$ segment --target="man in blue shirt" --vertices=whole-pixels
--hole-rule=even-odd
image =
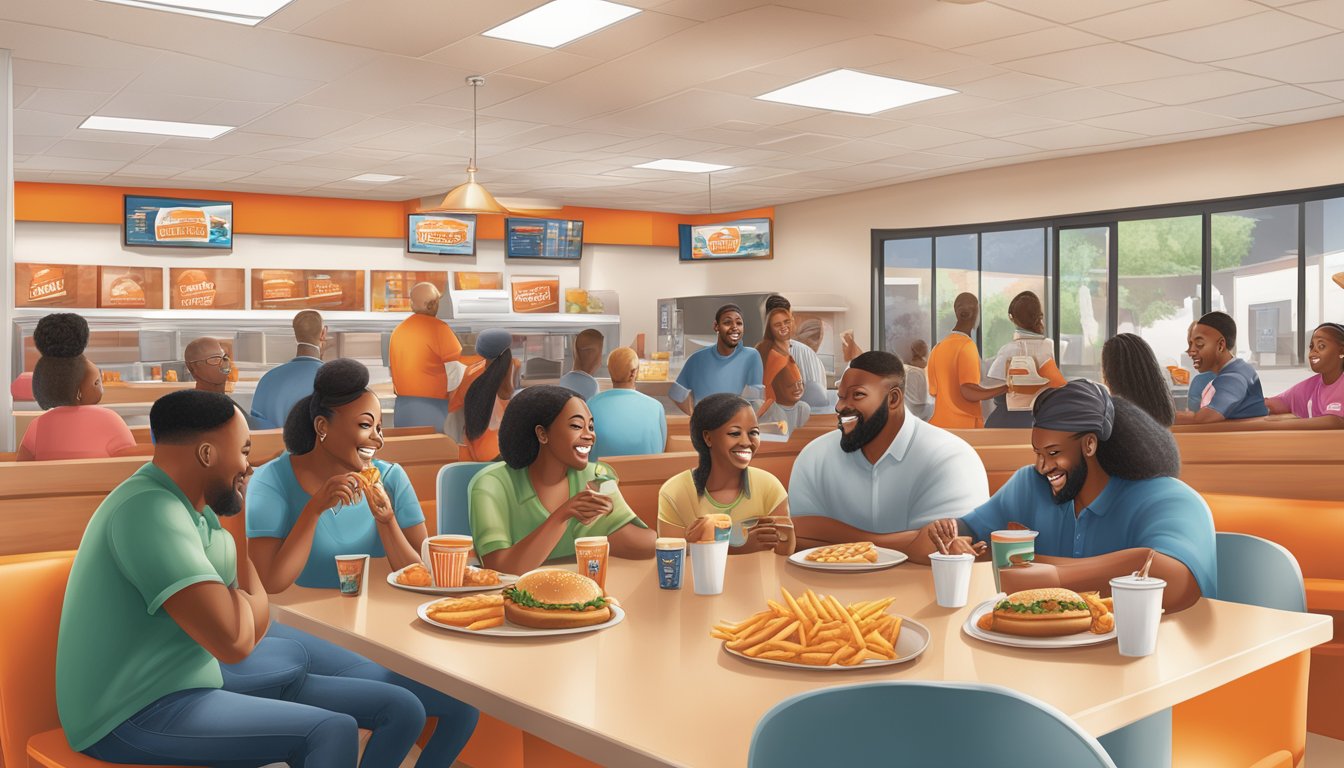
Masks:
[[[607,364],[613,388],[594,395],[588,402],[596,430],[595,442],[589,455],[590,462],[603,457],[658,454],[663,453],[667,442],[667,424],[666,413],[660,401],[635,390],[639,361],[634,349],[620,346],[609,355]]]
[[[763,397],[763,364],[757,351],[740,344],[745,327],[740,308],[735,304],[726,304],[716,311],[714,329],[717,335],[716,346],[703,349],[693,354],[686,360],[676,381],[669,391],[669,396],[684,413],[690,414],[696,401],[715,393],[741,394],[748,389],[747,399]]]
[[[586,401],[598,394],[600,387],[594,375],[600,363],[605,338],[599,330],[589,328],[582,331],[578,334],[574,343],[574,361],[572,370],[562,376],[557,384],[573,391]]]
[[[1083,379],[1044,392],[1035,400],[1032,445],[1037,457],[1035,466],[1022,468],[987,502],[963,518],[938,520],[925,527],[935,543],[952,551],[982,553],[990,533],[1016,523],[1038,532],[1033,563],[1000,571],[1002,588],[1009,593],[1031,588],[1061,586],[1078,591],[1109,591],[1109,579],[1139,570],[1151,552],[1157,552],[1149,573],[1166,581],[1162,604],[1169,614],[1191,606],[1200,596],[1216,597],[1216,546],[1212,516],[1202,497],[1175,477],[1179,471],[1179,454],[1173,436],[1130,402],[1111,398],[1101,386]]]
[[[1190,332],[1188,354],[1196,368],[1202,373],[1212,372],[1216,375],[1202,390],[1199,407],[1195,413],[1176,413],[1176,424],[1206,424],[1229,420],[1262,417],[1268,415],[1258,374],[1250,364],[1234,356],[1237,329],[1233,318],[1223,312],[1210,312],[1202,317]]]
[[[258,429],[281,429],[294,404],[312,393],[314,377],[322,364],[321,353],[328,332],[318,311],[306,310],[295,315],[292,325],[298,345],[295,358],[267,372],[259,381],[252,399],[251,414]]]

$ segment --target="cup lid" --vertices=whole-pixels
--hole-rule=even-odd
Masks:
[[[729,528],[732,524],[732,519],[730,515],[721,513],[712,513],[705,516],[709,521],[712,526],[720,528]]]
[[[369,554],[345,554],[343,555],[336,555],[335,560],[357,560],[369,558]]]
[[[1001,541],[1008,540],[1023,540],[1034,539],[1039,535],[1039,531],[1019,529],[1007,529],[991,531],[991,540],[997,539]]]
[[[947,561],[952,562],[969,561],[974,560],[974,555],[968,553],[952,554],[932,553],[928,556],[930,560]]]
[[[686,539],[682,538],[668,537],[658,537],[655,542],[656,549],[684,549],[686,545]]]
[[[604,544],[608,543],[608,536],[590,536],[588,537],[578,537],[574,539],[575,546],[585,545]]]
[[[1152,577],[1140,577],[1131,574],[1110,579],[1110,585],[1114,587],[1118,586],[1125,589],[1160,589],[1166,587],[1166,582],[1160,578]]]

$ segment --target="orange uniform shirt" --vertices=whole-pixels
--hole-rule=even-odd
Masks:
[[[389,365],[395,393],[402,396],[448,399],[447,378],[444,365],[457,359],[461,354],[462,346],[451,328],[439,318],[413,313],[393,330],[389,345]]]
[[[983,428],[983,419],[980,403],[967,400],[961,395],[961,383],[979,384],[980,380],[980,358],[974,342],[969,336],[954,331],[934,347],[929,356],[926,370],[929,394],[936,397],[935,408],[929,423],[945,429]]]

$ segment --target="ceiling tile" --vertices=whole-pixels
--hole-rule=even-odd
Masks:
[[[174,177],[183,172],[181,167],[153,165],[141,163],[130,163],[118,170],[118,174],[148,178],[165,179]]]
[[[781,124],[781,128],[797,131],[801,133],[819,133],[851,138],[864,138],[890,131],[892,127],[891,122],[868,116],[837,113],[824,113]]]
[[[536,5],[528,0],[494,0],[488,3],[458,3],[449,12],[440,0],[381,0],[376,4],[349,2],[335,7],[296,28],[298,34],[414,58],[440,50],[453,41],[473,35],[529,10]]]
[[[846,139],[837,137],[814,134],[799,134],[787,138],[761,143],[761,148],[776,151],[801,154],[810,154],[848,143]],[[892,151],[889,146],[887,151]]]
[[[544,56],[548,53],[548,49],[518,42],[475,35],[470,35],[421,57],[427,61],[478,74],[489,74]]]
[[[820,157],[841,162],[854,163],[866,163],[884,160],[896,154],[902,153],[900,149],[891,145],[878,142],[859,140],[820,149],[810,153]]]
[[[960,129],[982,136],[997,138],[1030,131],[1037,131],[1061,126],[1059,121],[1039,116],[1008,112],[1000,108],[998,109],[974,110],[927,118],[921,122],[935,126],[955,130]]]
[[[694,26],[693,22],[676,16],[654,12],[644,12],[562,46],[565,53],[609,61],[660,42]]]
[[[272,111],[264,116],[250,122],[246,129],[251,132],[308,138],[319,138],[338,130],[352,126],[366,119],[366,115],[356,112],[318,107],[305,104],[292,104]]]
[[[544,82],[556,82],[589,69],[602,63],[602,59],[588,56],[583,56],[570,52],[556,50],[518,64],[501,69],[499,73]]]
[[[1283,9],[1285,12],[1323,24],[1330,26],[1338,30],[1344,30],[1344,5],[1334,0],[1312,0],[1308,2],[1297,3]]]
[[[1086,2],[1077,2],[1077,0],[996,0],[997,4],[1031,13],[1064,24],[1070,24],[1084,19],[1091,18],[1149,4],[1155,0],[1090,0]]]
[[[212,140],[176,138],[167,140],[162,144],[164,148],[225,154],[241,155],[295,145],[300,142],[301,138],[255,133],[239,129]]]
[[[1344,115],[1344,104],[1337,103],[1326,106],[1258,116],[1254,119],[1258,122],[1276,125],[1285,125],[1336,118]]]
[[[838,41],[799,52],[770,61],[757,67],[759,72],[796,78],[804,78],[840,68],[857,69],[861,70],[896,60],[913,59],[938,52],[935,47],[885,35],[866,35]]]
[[[1152,136],[1157,136],[1221,128],[1229,128],[1241,125],[1240,121],[1204,112],[1176,107],[1160,107],[1097,118],[1087,121],[1089,125]]]
[[[118,91],[140,76],[136,71],[104,67],[76,66],[15,58],[13,62],[13,83],[40,88],[94,91],[108,93]]]
[[[31,156],[20,166],[26,170],[67,171],[74,172],[98,172],[104,174],[113,173],[125,165],[125,161],[113,160],[98,160],[83,158],[70,158],[46,155]],[[15,169],[21,168],[17,163]]]
[[[1331,96],[1340,100],[1344,100],[1344,80],[1339,81],[1316,83],[1306,86],[1310,90]]]
[[[910,149],[920,150],[933,148],[961,142],[979,140],[979,136],[971,133],[928,125],[910,125],[872,137],[875,140]]]
[[[353,109],[370,114],[377,114],[411,103],[430,100],[434,96],[464,86],[465,78],[472,72],[427,62],[384,55],[335,81],[311,91],[299,99],[302,103],[341,109]]]
[[[1263,89],[1275,85],[1274,81],[1237,72],[1220,70],[1210,72],[1107,86],[1105,90],[1166,105],[1181,105],[1212,98]]]
[[[250,157],[217,157],[216,159],[203,164],[204,169],[223,171],[238,171],[249,175],[275,164],[273,163]]]
[[[73,158],[85,158],[99,160],[119,160],[124,162],[131,161],[147,152],[147,146],[133,144],[102,142],[92,142],[76,140],[64,140],[56,144],[47,150],[47,154],[55,156]]]
[[[1073,26],[1116,40],[1124,41],[1198,28],[1263,12],[1264,6],[1248,0],[1164,0],[1078,22]]]
[[[225,159],[225,155],[171,148],[157,147],[151,149],[139,158],[138,162],[154,165],[169,166],[176,166],[182,169],[186,169],[215,164]],[[274,165],[267,161],[266,166]]]
[[[987,62],[996,63],[1046,54],[1094,46],[1109,42],[1106,38],[1069,27],[1053,26],[1036,31],[996,39],[959,48],[955,52]]]
[[[33,136],[26,136],[16,135],[13,139],[13,147],[16,163],[20,155],[34,155],[43,153],[60,140],[55,137]]]
[[[216,183],[223,183],[233,181],[250,175],[243,171],[236,171],[201,169],[193,169],[178,174],[174,178],[182,181]]]
[[[873,2],[853,4],[854,12],[848,12],[851,5],[844,3],[821,4],[830,11],[863,21],[869,29],[944,49],[950,49],[1033,31],[1052,26],[1048,20],[1001,5],[987,3],[968,5],[923,3],[916,9],[903,13],[891,13],[891,3],[877,0]],[[806,3],[814,7],[820,4]],[[808,0],[794,0],[804,3]]]
[[[1158,106],[1151,102],[1098,89],[1083,88],[1048,94],[1014,102],[1010,105],[1011,109],[1018,112],[1067,121],[1084,120],[1113,114]]]
[[[86,117],[100,112],[99,107],[109,100],[109,95],[105,92],[40,88],[23,103],[25,109]]]
[[[885,162],[900,166],[925,169],[933,169],[957,166],[972,162],[973,158],[939,153],[912,152],[897,155],[887,158]]]
[[[1338,30],[1278,11],[1268,11],[1258,14],[1186,31],[1134,40],[1134,45],[1190,61],[1207,62],[1251,55],[1337,33]]]
[[[1033,148],[1025,145],[997,139],[989,138],[955,143],[938,147],[938,153],[982,159],[1008,157],[1032,152]]]
[[[1339,54],[1344,48],[1344,34],[1338,34],[1250,56],[1220,61],[1219,66],[1290,83],[1309,83],[1344,79],[1344,57]]]
[[[1324,106],[1337,102],[1333,98],[1295,86],[1282,85],[1266,89],[1193,103],[1190,108],[1210,113],[1232,117],[1247,118],[1295,110]]]
[[[84,121],[82,117],[22,109],[18,109],[13,112],[14,133],[17,135],[63,137],[76,129]]]
[[[1104,85],[1208,71],[1206,67],[1125,44],[1111,43],[1088,48],[1038,56],[1004,63],[1003,67],[1041,76],[1089,85]]]
[[[1005,72],[1005,73],[957,86],[961,92],[973,96],[978,96],[999,101],[1008,101],[1073,88],[1074,83],[1017,72]]]
[[[194,96],[207,95],[217,99],[258,102],[286,102],[299,97],[322,84],[318,81],[274,75],[176,53],[164,53],[153,69],[139,76],[126,87],[130,91],[149,93]]]
[[[1012,141],[1045,150],[1097,147],[1139,138],[1139,134],[1084,125],[1069,125],[1046,130],[1015,135]]]

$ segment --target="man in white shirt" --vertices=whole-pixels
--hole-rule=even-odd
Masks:
[[[789,501],[799,547],[856,541],[872,541],[879,546],[923,555],[934,546],[927,538],[918,536],[920,527],[938,518],[963,516],[989,499],[987,476],[981,459],[967,443],[950,433],[915,418],[906,418],[904,386],[906,371],[898,356],[873,350],[855,357],[839,383],[839,431],[817,438],[804,447],[794,465],[789,486]]]
[[[1062,386],[1066,383],[1055,361],[1053,343],[1044,334],[1044,313],[1040,299],[1032,291],[1022,291],[1009,304],[1009,318],[1015,325],[1013,340],[1001,347],[988,369],[985,378],[1007,383],[1009,367],[1014,357],[1028,357],[1033,361],[1038,376],[1047,379],[1049,383],[1037,386],[1015,386],[1006,393],[994,397],[995,409],[985,423],[986,428],[1029,428],[1033,427],[1032,406],[1037,395],[1044,388]]]

